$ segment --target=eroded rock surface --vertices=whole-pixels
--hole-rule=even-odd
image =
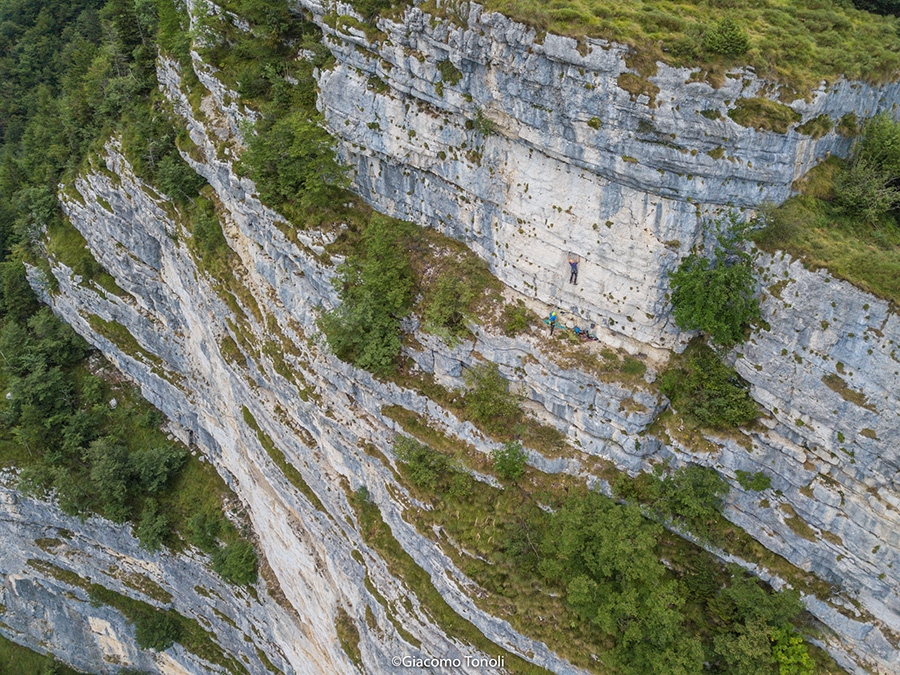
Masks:
[[[792,181],[828,152],[846,152],[848,142],[832,132],[815,141],[798,133],[770,134],[740,127],[724,116],[729,100],[759,93],[761,83],[744,73],[717,90],[665,65],[645,77],[628,68],[625,49],[590,41],[585,55],[571,39],[535,35],[502,17],[473,9],[466,28],[409,10],[401,21],[379,23],[386,39],[373,44],[359,31],[330,28],[321,5],[302,3],[322,25],[338,63],[320,75],[322,109],[357,172],[355,188],[379,209],[440,229],[467,242],[508,286],[541,307],[560,306],[598,323],[608,343],[642,356],[652,367],[641,386],[603,379],[553,358],[541,335],[509,338],[483,327],[456,348],[418,332],[412,358],[447,387],[461,386],[464,369],[487,357],[527,395],[532,413],[564,432],[577,450],[568,458],[530,457],[543,471],[588,474],[592,457],[606,458],[632,473],[665,459],[714,466],[733,484],[726,515],[770,549],[841,588],[842,596],[804,599],[809,609],[834,631],[821,640],[843,665],[854,672],[898,673],[900,620],[897,464],[899,320],[886,303],[787,259],[760,256],[767,296],[762,308],[770,330],[756,332],[733,358],[766,413],[762,429],[736,438],[711,438],[701,449],[647,428],[666,403],[653,389],[654,366],[684,340],[670,320],[665,274],[703,235],[701,215],[786,198]],[[58,262],[52,267],[60,289],[51,295],[37,270],[30,275],[55,310],[140,385],[145,396],[187,432],[238,493],[291,612],[265,598],[255,604],[233,589],[219,590],[231,618],[242,601],[251,603],[234,630],[226,627],[203,597],[184,591],[183,611],[206,621],[229,654],[243,653],[240,632],[256,626],[252,639],[283,672],[352,672],[356,667],[340,646],[335,621],[342,607],[359,629],[363,671],[392,673],[394,656],[477,656],[481,652],[448,636],[361,536],[347,493],[364,485],[402,546],[427,573],[448,604],[496,643],[558,673],[580,672],[550,650],[476,607],[473,585],[442,550],[401,517],[410,500],[385,464],[362,449],[369,442],[387,456],[398,426],[382,409],[395,404],[423,415],[444,432],[488,453],[494,445],[470,424],[415,392],[379,380],[329,356],[315,327],[316,310],[338,303],[331,281],[337,262],[320,255],[334,233],[287,231],[277,215],[258,201],[254,184],[236,174],[222,141],[239,143],[240,113],[197,55],[194,68],[208,89],[201,111],[192,109],[176,65],[162,57],[158,76],[197,149],[185,158],[212,185],[235,260],[233,286],[209,279],[190,252],[189,235],[166,200],[136,178],[113,140],[107,145],[103,167],[87,172],[61,197],[70,220],[126,293],[121,298],[84,283]],[[27,556],[53,558],[27,542],[22,555],[1,557],[7,611],[0,632],[64,656],[74,635],[91,636],[85,654],[113,655],[156,672],[209,672],[179,649],[154,658],[136,653],[131,629],[116,612],[95,607],[57,640],[46,629],[72,612],[60,584],[28,571]],[[129,543],[114,548],[111,525],[88,521],[97,532],[71,527],[78,541],[105,541],[109,548],[88,547],[75,572],[96,579],[117,552],[141,567],[191,576],[203,563],[188,556],[150,556]],[[878,89],[842,83],[792,106],[806,118],[888,107],[900,98],[897,84]],[[44,537],[38,503],[4,505],[4,527],[17,539]],[[125,326],[141,349],[113,342],[91,329],[90,315]],[[765,471],[773,486],[763,493],[746,492],[736,482],[736,470]],[[659,88],[652,99],[621,89],[619,77],[628,71]],[[263,445],[266,435],[302,477],[302,486],[284,475]],[[565,284],[566,255],[571,251],[583,256],[578,287]],[[461,75],[455,83],[442,82],[439,64],[448,59]],[[45,597],[43,618],[26,612],[27,599]],[[813,535],[798,536],[787,505]],[[174,595],[180,582],[152,577]],[[250,673],[265,672],[248,651]],[[286,379],[274,353],[295,373]],[[723,113],[718,121],[699,114],[704,109]],[[705,154],[722,146],[722,160]]]

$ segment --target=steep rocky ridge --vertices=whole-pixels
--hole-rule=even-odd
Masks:
[[[316,341],[313,307],[334,307],[333,270],[319,255],[331,234],[299,231],[294,243],[216,148],[238,129],[239,113],[199,58],[194,67],[211,93],[198,113],[181,91],[177,66],[163,59],[159,76],[198,149],[185,158],[213,185],[230,245],[240,258],[235,278],[248,293],[225,300],[193,260],[178,214],[135,176],[113,142],[101,167],[77,179],[78,198],[62,195],[68,216],[127,294],[123,300],[81,283],[59,263],[53,267],[60,291],[46,296],[55,309],[138,383],[149,399],[191,433],[245,503],[263,551],[296,615],[279,615],[282,668],[296,672],[349,672],[355,667],[340,648],[335,626],[336,609],[343,606],[359,627],[363,660],[369,672],[388,672],[394,654],[478,654],[450,637],[415,604],[404,604],[405,586],[361,539],[343,488],[365,485],[402,545],[428,573],[448,603],[496,642],[557,672],[577,672],[561,658],[475,606],[470,583],[441,550],[401,518],[406,498],[389,471],[359,448],[369,442],[386,451],[398,426],[380,411],[391,403],[425,415],[437,426],[487,453],[492,445],[475,428],[415,392],[379,381],[329,356]],[[467,241],[513,289],[605,322],[608,336],[635,352],[676,344],[680,337],[668,321],[664,273],[702,234],[697,213],[727,204],[752,207],[765,198],[778,200],[817,156],[846,149],[846,141],[831,133],[816,142],[796,134],[765,134],[695,115],[695,109],[720,109],[740,91],[736,81],[719,91],[700,83],[683,87],[687,74],[659,67],[656,109],[616,87],[625,51],[607,44],[582,57],[574,41],[548,36],[538,45],[523,27],[475,10],[469,32],[410,10],[402,23],[380,25],[391,39],[377,48],[349,29],[328,41],[339,57],[336,67],[320,74],[323,109],[357,170],[357,189],[381,209],[430,224]],[[713,465],[734,483],[727,516],[796,565],[843,586],[851,598],[806,599],[808,607],[839,634],[822,639],[847,668],[896,673],[898,628],[896,506],[895,461],[888,449],[896,445],[897,318],[886,304],[847,285],[778,258],[762,260],[771,286],[788,274],[792,283],[768,292],[763,311],[772,330],[755,333],[735,362],[768,412],[766,428],[742,440],[713,438],[714,452],[682,444],[674,434],[645,435],[662,402],[657,395],[556,365],[536,337],[508,338],[479,328],[475,340],[453,349],[421,333],[415,361],[447,385],[461,385],[462,370],[482,356],[496,362],[528,395],[536,412],[579,446],[569,459],[530,458],[547,471],[585,472],[592,454],[634,472],[664,458]],[[879,91],[842,84],[837,92],[794,104],[806,116],[874,108],[898,97],[895,86]],[[650,116],[699,148],[697,155],[630,137],[637,120]],[[278,469],[243,413],[244,407],[300,473],[308,488],[302,490]],[[115,344],[90,328],[90,314],[127,327],[145,355]],[[737,470],[764,470],[774,482],[765,494],[745,492],[733,481]],[[463,75],[459,84],[435,92],[439,62],[448,56]],[[577,250],[584,258],[579,287],[562,284],[567,250]],[[827,535],[803,539],[790,526],[780,502]],[[263,346],[274,340],[297,375],[293,383],[281,376]],[[479,106],[497,131],[480,137],[466,126]],[[707,159],[703,152],[728,142],[745,163]],[[15,639],[38,644],[34,624],[23,621]],[[165,672],[180,672],[173,666],[147,663],[128,650],[123,659]],[[8,596],[22,566],[4,561]],[[828,387],[821,378],[833,373],[845,379],[847,389]],[[217,636],[228,624],[199,609]],[[80,569],[87,578],[103,572],[99,558]],[[390,85],[387,93],[370,89],[370,72]],[[392,615],[422,644],[416,648],[396,628]],[[686,123],[667,93],[693,112]],[[118,635],[129,634],[122,621],[106,612]],[[222,346],[226,336],[240,347],[240,359]],[[629,413],[625,400],[636,399],[645,410]],[[180,667],[202,673],[186,654]],[[377,630],[367,628],[367,610],[376,616]],[[593,90],[578,79],[597,73]],[[366,576],[386,604],[365,587]],[[586,124],[596,112],[601,130]]]
[[[0,528],[4,542],[16,542],[16,546],[5,545],[0,552],[4,580],[0,596],[4,609],[0,628],[5,635],[30,647],[59,653],[68,663],[87,672],[117,672],[123,665],[153,672],[227,672],[223,666],[198,657],[177,644],[165,653],[137,649],[133,629],[118,611],[92,601],[85,586],[90,582],[156,606],[167,606],[213,630],[217,642],[228,656],[255,672],[265,672],[266,666],[258,654],[263,653],[273,667],[285,668],[283,650],[292,650],[290,613],[264,594],[257,598],[222,581],[203,561],[204,555],[150,554],[119,526],[99,518],[81,520],[67,516],[50,505],[25,498],[5,486],[0,488]],[[3,475],[4,484],[10,482],[11,475]]]

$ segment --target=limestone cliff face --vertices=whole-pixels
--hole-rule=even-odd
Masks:
[[[537,34],[499,14],[485,13],[473,2],[466,20],[443,20],[411,7],[398,21],[380,20],[378,41],[342,21],[331,4],[307,0],[297,3],[313,14],[337,59],[337,65],[320,76],[322,108],[349,161],[357,170],[357,189],[378,208],[395,215],[428,224],[467,242],[507,284],[527,295],[568,309],[646,343],[671,347],[679,338],[668,317],[666,274],[702,235],[701,216],[730,207],[742,209],[787,199],[792,182],[829,153],[845,153],[850,142],[833,131],[816,140],[795,131],[779,134],[742,127],[727,116],[738,99],[764,95],[766,83],[741,70],[729,74],[722,88],[692,80],[691,70],[658,65],[638,70],[627,65],[643,58],[618,44]],[[846,114],[868,115],[891,109],[900,96],[900,82],[879,89],[843,82],[790,105],[806,121],[824,113],[836,121]],[[578,287],[565,284],[566,256],[571,250],[583,258]],[[486,133],[478,118],[487,119],[494,130]]]
[[[765,428],[740,439],[714,438],[702,451],[679,442],[677,433],[648,434],[647,429],[665,403],[652,389],[653,366],[683,339],[669,320],[665,274],[702,235],[700,215],[731,205],[745,209],[787,197],[792,181],[826,153],[847,151],[847,141],[832,133],[814,141],[797,133],[762,133],[698,114],[759,91],[762,84],[743,72],[718,91],[664,65],[647,78],[653,98],[627,92],[616,83],[628,70],[623,47],[547,36],[540,41],[523,27],[474,6],[464,27],[410,9],[401,21],[378,24],[385,36],[377,45],[305,0],[338,59],[334,68],[319,74],[322,110],[356,171],[356,189],[379,209],[435,227],[466,241],[508,285],[540,309],[556,304],[598,322],[607,343],[647,354],[648,386],[626,386],[559,363],[537,337],[509,338],[478,326],[474,340],[452,348],[420,332],[410,356],[447,386],[460,386],[462,369],[484,356],[519,384],[534,414],[563,431],[579,449],[563,460],[529,456],[543,471],[588,474],[594,457],[608,458],[632,473],[663,459],[712,465],[733,483],[726,514],[769,548],[843,589],[831,599],[804,598],[809,609],[829,628],[821,642],[852,672],[900,673],[900,586],[897,467],[900,323],[885,303],[782,257],[759,259],[766,276],[765,317],[772,329],[755,333],[734,360],[766,411]],[[134,648],[132,629],[110,609],[86,607],[84,592],[27,564],[32,557],[111,585],[110,564],[139,569],[179,599],[179,611],[199,619],[251,674],[266,672],[256,646],[284,673],[391,672],[394,655],[475,657],[480,652],[447,636],[361,536],[346,492],[365,485],[396,537],[451,606],[497,644],[561,674],[581,671],[475,605],[476,588],[441,549],[401,517],[410,500],[388,467],[361,449],[369,442],[387,454],[397,426],[381,409],[394,404],[426,416],[435,427],[488,453],[492,442],[434,402],[342,363],[326,352],[315,330],[315,309],[334,307],[334,263],[319,254],[334,234],[298,231],[291,238],[218,146],[239,134],[241,112],[198,56],[194,68],[207,90],[198,111],[187,100],[176,64],[161,58],[158,78],[197,147],[185,158],[211,184],[236,262],[231,290],[210,279],[191,254],[188,233],[165,198],[137,179],[113,140],[102,161],[61,195],[65,212],[126,295],[108,295],[55,262],[56,293],[32,270],[32,280],[58,312],[130,377],[216,465],[242,502],[288,607],[223,586],[196,556],[148,555],[109,524],[70,522],[48,506],[5,495],[0,520],[23,554],[0,556],[4,579],[0,632],[67,657],[71,639],[55,628],[68,620],[85,642],[77,666],[112,672],[96,655],[155,672],[207,672],[213,667],[178,649],[152,659]],[[844,84],[793,105],[805,118],[887,108],[900,98],[900,86],[876,89]],[[342,609],[359,629],[361,666],[342,651],[336,625]],[[114,342],[90,328],[91,315],[126,326],[139,346]],[[763,494],[743,491],[734,479],[736,470],[765,471],[773,486]],[[302,484],[285,476],[263,445],[266,435],[301,475]],[[583,256],[578,287],[563,283],[567,251]],[[797,535],[790,508],[814,530],[810,540]],[[221,604],[201,595],[184,580],[218,592]],[[25,611],[30,598],[42,599],[43,617]],[[60,539],[59,549],[30,544],[41,537]],[[459,71],[459,79],[439,74],[446,59]],[[277,352],[295,374],[288,380],[272,355]],[[705,153],[721,146],[726,156],[718,161]]]
[[[25,498],[5,486],[0,488],[0,531],[4,545],[0,550],[0,567],[4,575],[0,598],[5,610],[0,618],[3,634],[38,651],[48,649],[61,655],[68,663],[87,672],[117,672],[123,665],[150,672],[182,673],[199,672],[227,672],[222,665],[201,658],[177,644],[163,653],[141,650],[136,647],[134,629],[119,612],[91,600],[87,587],[91,582],[155,606],[169,606],[213,633],[223,652],[253,672],[264,672],[263,653],[272,665],[283,668],[292,645],[284,628],[292,623],[291,612],[279,606],[266,593],[256,596],[228,584],[209,570],[201,555],[148,554],[122,527],[95,517],[84,521],[66,516],[50,505]],[[3,475],[3,483],[9,483],[11,475]]]

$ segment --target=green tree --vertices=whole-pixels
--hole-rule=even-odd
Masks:
[[[855,151],[855,157],[870,162],[895,177],[900,177],[900,122],[896,121],[889,113],[883,112],[869,119],[864,127],[862,135]]]
[[[319,323],[331,348],[338,357],[377,374],[385,375],[395,369],[401,346],[400,335],[400,321],[409,313],[412,303],[413,276],[409,263],[404,253],[403,240],[409,230],[410,225],[381,216],[374,215],[363,232],[362,254],[350,256],[340,268],[337,283],[342,302],[338,308],[323,315]]]
[[[575,612],[617,640],[613,654],[617,667],[630,675],[651,672],[669,672],[694,675],[702,671],[703,653],[698,641],[683,637],[683,594],[678,584],[666,578],[666,569],[660,561],[657,549],[662,528],[644,518],[637,506],[617,504],[594,490],[572,497],[551,517],[541,544],[542,558],[537,569],[549,580],[561,581],[565,584],[567,600]]]
[[[705,48],[710,52],[730,57],[736,57],[748,52],[750,45],[749,36],[745,30],[730,17],[725,17],[714,27],[707,31],[704,44]]]
[[[252,545],[247,540],[239,540],[220,549],[213,554],[213,569],[231,583],[242,585],[251,585],[257,581],[257,555]]]
[[[709,536],[710,526],[720,515],[723,503],[723,498],[729,491],[729,484],[713,469],[692,464],[680,468],[662,481],[658,505],[667,512],[683,519],[693,534],[703,537]]]
[[[527,455],[523,449],[521,443],[517,441],[512,441],[503,444],[501,448],[494,449],[491,453],[495,471],[503,478],[512,481],[516,481],[523,475],[527,460]]]
[[[727,672],[736,675],[772,675],[772,668],[774,661],[768,629],[764,622],[752,621],[748,623],[740,623],[736,625],[733,631],[715,636],[713,641],[714,645],[714,650],[723,664],[727,666]]]
[[[136,640],[141,649],[153,649],[157,651],[164,651],[181,639],[182,630],[180,622],[168,612],[152,609],[146,609],[139,612],[134,618],[134,623],[136,631]]]
[[[763,491],[767,489],[771,486],[771,478],[763,472],[751,473],[746,471],[736,470],[736,477],[740,485],[746,490],[759,491]]]
[[[716,659],[733,675],[771,675],[773,666],[784,662],[786,669],[803,662],[803,655],[806,650],[790,623],[803,609],[796,591],[768,592],[754,579],[738,568],[734,566],[731,584],[708,602],[708,608],[712,615],[722,621],[724,629],[713,640],[713,652]],[[774,648],[777,644],[778,656]],[[800,670],[796,673],[808,674]],[[793,672],[788,669],[785,674]]]
[[[498,366],[494,363],[484,363],[473,367],[466,372],[464,378],[469,390],[465,396],[465,406],[469,415],[490,432],[501,433],[519,420],[521,413],[517,399],[509,390],[509,382],[500,374]]]
[[[835,201],[846,213],[856,216],[871,224],[876,224],[889,212],[900,208],[900,122],[895,121],[888,113],[880,113],[867,122],[851,159],[849,167],[834,184]]]
[[[779,675],[813,675],[814,665],[802,638],[789,624],[771,630],[772,649],[773,657],[779,668]]]
[[[188,522],[188,531],[190,542],[202,550],[210,554],[214,553],[218,547],[217,540],[221,529],[222,519],[219,514],[213,514],[205,512],[201,512],[193,515]]]
[[[425,308],[423,328],[429,332],[443,336],[452,347],[466,331],[465,321],[467,308],[475,296],[475,289],[463,279],[448,275],[441,275],[434,284],[430,299]]]
[[[248,137],[247,148],[242,159],[248,167],[263,200],[280,210],[295,223],[304,223],[312,210],[329,206],[340,197],[342,189],[347,185],[346,168],[339,164],[335,155],[335,141],[322,125],[321,117],[310,115],[306,110],[299,110],[274,120],[264,120],[257,125],[256,132]]]
[[[145,491],[152,494],[160,492],[166,485],[180,470],[187,460],[188,455],[186,449],[180,446],[172,445],[165,445],[146,449],[132,454],[130,460],[138,485]]]
[[[130,514],[128,501],[132,476],[127,448],[116,439],[111,437],[104,437],[93,441],[85,453],[84,459],[90,464],[90,477],[93,489],[97,492],[102,504],[105,515],[116,522],[124,522]]]
[[[140,541],[142,547],[152,551],[159,550],[171,530],[171,522],[166,513],[162,511],[160,506],[156,499],[150,497],[146,502],[135,530],[136,535]]]
[[[14,322],[23,322],[38,310],[38,301],[26,279],[24,265],[18,261],[8,261],[0,265],[0,311]]]
[[[728,347],[744,340],[744,331],[751,322],[760,318],[758,298],[754,296],[756,283],[750,254],[743,250],[746,227],[737,221],[737,216],[733,213],[715,223],[718,241],[711,260],[693,253],[682,261],[677,270],[669,275],[676,325],[685,330],[703,330],[718,344]]]

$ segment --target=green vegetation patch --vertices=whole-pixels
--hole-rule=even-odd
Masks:
[[[604,382],[618,382],[642,389],[646,389],[647,385],[643,378],[647,370],[646,364],[639,358],[632,356],[621,350],[614,350],[604,347],[597,351],[584,344],[579,338],[572,340],[573,333],[558,327],[555,332],[559,339],[548,347],[544,352],[562,368],[578,368]]]
[[[98,584],[89,584],[89,594],[92,601],[110,606],[122,613],[135,627],[138,644],[142,648],[163,651],[176,642],[180,643],[186,650],[210,662],[240,675],[249,675],[247,669],[236,659],[228,655],[216,642],[213,634],[203,629],[197,621],[184,616],[173,609],[163,610],[108,589]]]
[[[752,473],[745,471],[737,470],[736,475],[738,482],[745,490],[758,491],[763,491],[767,489],[771,486],[771,478],[767,475],[761,472]]]
[[[846,400],[856,405],[867,409],[877,413],[877,409],[869,403],[867,397],[862,393],[851,388],[843,378],[836,374],[830,373],[821,378],[823,383]]]
[[[749,384],[740,377],[734,369],[725,365],[712,349],[698,340],[694,340],[682,354],[672,358],[668,367],[661,375],[659,381],[660,391],[669,398],[673,407],[688,421],[698,426],[713,429],[727,429],[747,425],[759,416],[759,409],[749,394]]]
[[[82,282],[90,280],[95,282],[102,288],[109,293],[120,297],[126,295],[125,291],[117,284],[113,278],[94,257],[88,247],[85,239],[71,223],[68,218],[51,218],[47,228],[47,252],[51,258],[58,261],[71,268],[74,273],[82,277]]]
[[[526,661],[488,640],[478,628],[455,612],[447,603],[436,588],[428,575],[403,548],[393,535],[390,528],[384,520],[378,507],[368,499],[367,491],[363,488],[350,495],[350,502],[355,511],[363,538],[368,545],[375,549],[384,560],[392,574],[403,579],[433,620],[450,636],[490,654],[502,654],[505,659],[505,665],[509,672],[530,675],[547,675],[548,671]]]
[[[331,248],[333,252],[346,254],[347,260],[339,269],[338,289],[343,303],[338,308],[321,316],[319,323],[332,349],[338,357],[384,377],[395,372],[400,364],[401,337],[400,322],[413,311],[422,317],[423,329],[440,336],[451,345],[469,335],[468,323],[478,321],[499,297],[500,283],[490,272],[486,264],[463,244],[429,229],[375,214],[366,214],[366,223],[344,231]]]
[[[504,305],[501,316],[501,326],[505,334],[510,337],[520,334],[528,330],[530,327],[540,325],[540,318],[533,312],[527,308],[523,302],[520,300],[513,304],[509,303]]]
[[[57,661],[51,656],[38,653],[15,643],[0,635],[0,673],[8,673],[18,675],[79,675],[79,672]]]
[[[575,664],[595,672],[647,673],[665,671],[675,661],[684,673],[705,673],[704,660],[723,673],[752,673],[730,664],[731,652],[755,618],[766,617],[754,628],[762,637],[783,629],[803,644],[790,622],[801,610],[796,593],[772,595],[738,569],[725,569],[704,551],[666,532],[632,503],[623,505],[582,487],[574,477],[542,474],[529,468],[524,480],[501,490],[471,479],[466,489],[459,489],[459,466],[432,448],[398,437],[399,470],[417,498],[429,504],[428,509],[410,509],[405,514],[423,535],[434,538],[483,592],[475,600],[484,609],[508,619],[519,631],[545,643]],[[663,478],[645,474],[643,484],[624,476],[616,483],[621,498],[633,500],[639,492],[652,514],[679,519],[699,532],[718,533],[722,520],[719,510],[727,485],[714,471],[691,465]],[[757,667],[761,663],[776,665],[777,659],[769,640],[758,640],[745,656]]]
[[[391,379],[397,385],[409,388],[434,401],[450,411],[460,419],[467,420],[498,442],[517,441],[547,456],[562,456],[566,450],[565,435],[554,427],[542,424],[534,418],[524,415],[515,396],[510,394],[508,382],[497,373],[495,364],[484,364],[470,376],[474,399],[459,391],[451,391],[434,381],[433,376],[419,372],[411,372],[409,364],[405,364]],[[504,425],[500,425],[490,417],[485,425],[479,411],[501,410],[509,415]],[[475,402],[474,415],[471,406],[471,401]],[[516,411],[510,405],[516,403]]]
[[[760,223],[764,226],[753,235],[757,245],[768,251],[783,250],[799,258],[809,269],[825,268],[834,276],[848,281],[868,292],[900,304],[900,139],[900,124],[881,114],[868,122],[848,162],[832,157],[813,168],[795,187],[800,193],[780,206],[763,211]]]
[[[442,81],[451,86],[456,85],[462,78],[462,74],[449,59],[444,59],[437,64],[438,69],[442,77]]]
[[[619,75],[617,79],[618,86],[630,94],[633,101],[642,95],[646,95],[649,100],[648,105],[651,109],[656,107],[656,97],[660,91],[658,86],[639,76],[632,73],[627,72]]]
[[[832,119],[827,114],[823,114],[809,120],[796,128],[796,132],[809,136],[814,139],[818,139],[828,133],[834,126]]]
[[[294,226],[302,228],[340,219],[348,210],[341,205],[353,199],[344,189],[348,183],[346,168],[340,165],[335,156],[335,141],[325,129],[323,116],[316,108],[316,84],[312,75],[315,68],[328,68],[333,60],[317,26],[291,13],[286,3],[265,4],[236,0],[222,4],[253,26],[250,31],[239,29],[228,12],[203,14],[197,21],[197,29],[205,39],[200,51],[206,62],[215,66],[222,81],[240,95],[242,103],[260,111],[260,118],[247,135],[247,148],[241,159],[242,167],[255,181],[261,199],[286,217]],[[371,22],[360,23],[349,16],[330,15],[325,19],[335,26],[353,26],[377,38],[379,33]]]
[[[335,619],[335,628],[342,648],[352,662],[361,668],[362,666],[362,656],[359,645],[360,639],[359,631],[354,621],[343,607],[339,607]]]
[[[755,294],[755,277],[751,256],[745,249],[747,226],[739,221],[734,213],[713,223],[717,234],[717,244],[710,260],[693,252],[682,261],[677,270],[669,274],[675,322],[682,330],[703,330],[718,344],[726,347],[744,341],[749,324],[760,319],[759,301]]]
[[[149,363],[158,368],[162,368],[162,360],[154,354],[142,348],[132,333],[123,325],[115,321],[107,321],[96,315],[88,315],[87,320],[93,330],[110,341],[119,349],[126,354],[139,360]]]
[[[321,316],[319,323],[331,348],[339,358],[382,375],[395,369],[401,347],[399,322],[411,311],[413,296],[413,281],[411,268],[404,252],[404,241],[411,233],[413,226],[381,216],[373,216],[363,232],[360,250],[350,255],[339,269],[339,280],[342,303],[338,308]]]
[[[466,372],[465,381],[469,388],[464,398],[464,404],[469,416],[484,428],[493,433],[501,433],[517,422],[522,416],[518,398],[509,392],[509,382],[500,374],[498,366],[492,363],[485,363],[473,367]]]
[[[741,126],[753,128],[759,131],[772,131],[778,133],[786,133],[792,124],[800,121],[801,115],[786,105],[764,98],[741,98],[736,101],[734,107],[727,112],[728,116]]]

